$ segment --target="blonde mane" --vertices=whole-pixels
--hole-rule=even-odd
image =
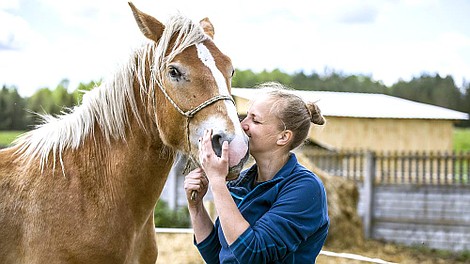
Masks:
[[[77,149],[83,142],[88,135],[93,136],[96,123],[108,143],[113,139],[126,141],[125,129],[129,122],[127,104],[140,125],[145,131],[143,123],[138,110],[133,88],[133,81],[136,76],[140,87],[140,97],[150,110],[146,111],[156,117],[155,97],[156,87],[162,88],[162,74],[168,63],[172,61],[174,57],[188,47],[206,40],[207,36],[199,25],[188,19],[178,14],[170,18],[158,43],[152,42],[146,43],[133,54],[125,66],[121,67],[112,78],[84,95],[81,105],[77,106],[58,116],[42,115],[43,123],[33,130],[26,133],[13,143],[18,146],[17,154],[21,158],[30,161],[39,157],[41,170],[43,170],[48,161],[49,154],[52,153],[54,167],[58,158],[64,171],[62,156],[65,149]],[[146,67],[149,61],[151,66],[150,76],[146,76]],[[168,52],[171,40],[175,40],[172,50]]]

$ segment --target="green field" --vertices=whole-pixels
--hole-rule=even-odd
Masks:
[[[17,138],[16,137],[23,133],[25,131],[0,131],[0,146],[6,146],[10,145],[13,140]]]
[[[455,151],[470,151],[470,128],[464,128],[466,129],[460,128],[456,128],[454,131],[453,147]]]

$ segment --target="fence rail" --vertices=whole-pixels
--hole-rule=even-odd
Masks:
[[[321,169],[332,175],[340,176],[357,181],[363,182],[365,166],[366,162],[372,162],[372,175],[374,180],[374,184],[400,184],[423,185],[470,185],[470,152],[382,152],[354,151],[337,151],[337,152],[315,149],[308,149],[303,152]],[[365,155],[368,153],[372,155]]]

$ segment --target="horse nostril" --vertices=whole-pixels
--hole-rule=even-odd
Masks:
[[[216,134],[212,136],[212,146],[215,153],[218,157],[221,157],[222,149],[223,139],[222,135],[218,134]]]

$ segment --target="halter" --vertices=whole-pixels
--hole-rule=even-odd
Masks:
[[[184,173],[189,170],[191,161],[194,164],[199,164],[199,162],[192,157],[191,153],[190,130],[189,131],[190,120],[196,113],[208,106],[220,100],[230,100],[235,106],[235,103],[232,97],[228,95],[217,95],[211,98],[210,98],[194,108],[187,111],[182,110],[176,103],[168,94],[162,84],[158,86],[166,98],[180,114],[186,117],[186,133],[188,145],[189,153],[189,158],[182,173]],[[197,196],[197,192],[192,190],[191,196],[191,200],[195,200]]]
[[[196,113],[208,106],[220,100],[230,100],[235,106],[235,103],[232,97],[228,95],[217,95],[205,101],[199,105],[194,108],[187,111],[182,110],[176,103],[169,95],[166,91],[162,84],[158,86],[166,98],[180,114],[186,117],[186,133],[188,145],[189,152],[191,153],[190,130],[189,131],[190,120]],[[199,162],[193,158],[190,154],[187,163],[183,172],[184,174],[190,167],[190,163],[199,164]],[[195,200],[197,196],[197,192],[193,191],[191,194],[191,200]]]
[[[174,106],[176,110],[188,119],[192,117],[198,112],[207,106],[208,106],[217,101],[222,100],[229,100],[233,102],[235,105],[235,103],[232,97],[227,95],[217,95],[207,100],[196,107],[192,109],[185,112],[177,105],[167,93],[165,89],[163,87],[159,86],[161,90],[170,103]]]
[[[217,95],[205,101],[199,105],[192,109],[185,112],[177,105],[175,101],[171,98],[163,87],[162,85],[158,85],[163,93],[167,99],[174,107],[177,111],[185,117],[186,117],[186,132],[189,151],[189,153],[191,153],[191,149],[190,136],[189,129],[190,119],[198,112],[208,106],[220,100],[228,100],[235,104],[235,103],[232,97],[228,95]],[[192,156],[190,156],[192,161],[194,162]]]

